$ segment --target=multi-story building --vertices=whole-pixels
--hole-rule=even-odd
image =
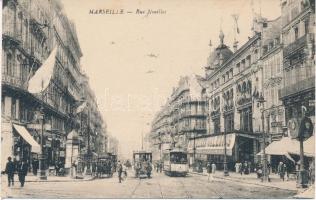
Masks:
[[[283,76],[282,64],[283,56],[283,51],[281,43],[281,16],[275,20],[266,22],[266,28],[262,32],[262,55],[260,59],[260,72],[262,73],[260,77],[261,81],[260,85],[258,89],[263,96],[266,102],[264,104],[265,107],[264,110],[265,127],[264,128],[265,132],[269,134],[271,141],[279,140],[284,134],[285,120],[285,112],[284,107],[282,102],[279,98],[279,91],[283,86],[282,82]]]
[[[285,119],[287,123],[292,118],[298,118],[303,116],[303,111],[312,121],[315,124],[315,76],[315,39],[314,35],[315,23],[315,1],[311,0],[293,1],[295,0],[282,0],[281,5],[282,31],[283,53],[283,87],[279,91],[279,95],[285,106]]]
[[[201,76],[193,75],[191,76],[181,77],[178,86],[173,91],[171,95],[162,109],[156,116],[152,123],[151,135],[151,139],[154,145],[152,150],[160,153],[154,153],[155,159],[159,159],[161,154],[160,151],[176,146],[187,149],[188,139],[191,138],[206,134],[207,127],[206,122],[207,115],[206,114],[206,104],[204,84],[204,80]]]
[[[194,153],[196,158],[202,162],[207,160],[211,160],[218,163],[223,163],[224,159],[224,135],[226,132],[227,154],[230,166],[236,160],[254,162],[255,156],[259,149],[258,142],[253,125],[253,118],[258,115],[258,109],[254,105],[254,99],[253,95],[257,81],[255,72],[258,66],[258,61],[260,57],[260,51],[261,33],[256,33],[242,46],[233,53],[224,43],[224,34],[221,30],[220,35],[220,44],[211,54],[208,59],[208,66],[205,68],[206,72],[207,88],[206,93],[208,101],[210,117],[208,123],[210,128],[207,136],[199,137],[191,139],[189,143],[189,151]]]
[[[118,155],[119,151],[119,144],[118,140],[114,137],[110,135],[109,134],[107,141],[108,145],[107,143],[107,152],[112,154],[114,155]]]
[[[43,106],[44,118],[43,151],[47,166],[55,165],[55,163],[60,161],[65,163],[66,159],[66,143],[68,134],[80,127],[80,120],[75,119],[79,116],[74,113],[83,95],[80,89],[81,80],[82,76],[79,61],[82,54],[76,33],[75,26],[66,16],[63,12],[62,5],[59,0],[50,1],[46,0],[40,1],[12,0],[3,1],[2,14],[3,18],[2,25],[2,100],[1,104],[2,112],[2,129],[1,140],[2,164],[5,164],[7,156],[12,156],[18,159],[27,159],[30,163],[37,158],[40,153],[41,129],[39,115],[41,106]],[[27,88],[29,80],[48,57],[53,48],[57,47],[57,52],[54,70],[49,86],[42,94],[32,94],[28,92]]]

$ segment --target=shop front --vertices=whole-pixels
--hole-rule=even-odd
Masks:
[[[214,162],[217,166],[218,169],[223,169],[224,164],[225,146],[225,138],[223,134],[219,135],[209,135],[197,138],[190,139],[188,146],[190,165],[192,165],[196,162],[200,163],[204,168],[207,162]],[[228,133],[226,136],[226,154],[228,169],[233,170],[236,162],[243,162],[247,161],[248,162],[254,163],[254,158],[257,152],[257,141],[255,137],[237,133]]]

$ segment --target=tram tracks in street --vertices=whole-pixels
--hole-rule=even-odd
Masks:
[[[214,197],[218,199],[223,199],[224,197],[218,192],[213,188],[211,187],[207,187],[217,196],[219,197]],[[205,185],[206,184],[204,180],[201,180],[201,179],[197,177],[196,180],[197,181],[201,183],[203,185]],[[207,183],[209,183],[208,181]],[[213,196],[212,198],[214,198]]]
[[[131,196],[130,194],[131,198],[133,198],[137,190],[141,183],[141,179],[139,179],[138,182],[135,187],[132,191]]]
[[[179,180],[179,182],[182,188],[183,188],[183,192],[184,191],[186,196],[184,197],[187,199],[193,199],[193,197],[186,188],[182,180]]]
[[[158,180],[159,179],[155,179],[157,184],[159,188],[161,198],[164,199],[164,197],[160,183]]]

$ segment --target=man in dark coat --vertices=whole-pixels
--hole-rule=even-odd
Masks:
[[[122,178],[123,167],[120,161],[118,161],[117,168],[118,175],[119,181],[120,184],[122,180]]]
[[[206,168],[207,168],[208,177],[208,181],[210,181],[210,178],[212,170],[212,166],[210,160],[207,164]]]
[[[25,179],[26,174],[27,176],[28,166],[28,165],[24,159],[18,169],[18,173],[20,184],[21,182],[21,187],[24,187]]]
[[[12,186],[11,185],[11,183],[13,187],[14,183],[14,178],[15,166],[13,162],[10,160],[13,158],[9,157],[8,156],[8,161],[6,165],[5,172],[6,174],[7,172],[8,178],[8,187]]]

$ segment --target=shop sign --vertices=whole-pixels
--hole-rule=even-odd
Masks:
[[[299,123],[297,119],[293,118],[289,120],[288,123],[288,129],[290,133],[291,138],[293,139],[298,138],[299,134]]]
[[[32,124],[27,124],[27,128],[31,129],[40,130],[42,129],[42,126],[40,123],[30,123]],[[44,127],[43,128],[46,130],[51,130],[51,124],[44,124]]]
[[[284,122],[271,122],[271,127],[282,127],[283,123]]]

